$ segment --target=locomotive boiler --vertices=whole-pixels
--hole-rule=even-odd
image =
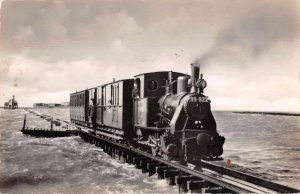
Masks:
[[[199,71],[200,69],[198,64],[191,64],[191,77],[186,76],[184,77],[178,77],[177,81],[173,81],[166,90],[166,94],[159,99],[159,107],[161,114],[159,122],[160,127],[161,126],[169,127],[164,134],[160,136],[160,145],[161,153],[169,158],[180,158],[185,160],[183,161],[192,161],[204,158],[215,158],[222,155],[223,151],[222,147],[226,139],[217,133],[216,127],[216,123],[211,111],[210,102],[209,98],[203,94],[205,88],[207,84],[202,75],[199,78]],[[190,84],[187,83],[190,79]]]

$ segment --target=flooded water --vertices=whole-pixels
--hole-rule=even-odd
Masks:
[[[2,193],[174,193],[178,192],[176,186],[168,186],[164,180],[158,180],[156,176],[150,177],[128,164],[123,164],[116,160],[112,159],[100,149],[83,141],[80,137],[75,136],[59,138],[36,138],[23,135],[20,131],[22,127],[24,114],[28,112],[21,110],[6,110],[0,109],[0,188]],[[229,112],[214,112],[219,132],[226,137],[224,152],[224,160],[231,160],[232,165],[267,179],[300,189],[298,182],[300,182],[300,117],[256,115],[237,114]],[[69,109],[45,109],[37,111],[65,120],[69,120]],[[49,123],[31,114],[27,114],[28,126],[49,128]]]

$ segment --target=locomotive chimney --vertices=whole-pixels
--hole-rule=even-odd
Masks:
[[[200,65],[197,63],[192,63],[191,66],[191,82],[192,86],[191,89],[191,93],[192,93],[196,92],[196,88],[195,84],[196,82],[199,78]]]

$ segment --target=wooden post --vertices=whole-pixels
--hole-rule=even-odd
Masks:
[[[26,114],[25,114],[23,123],[23,127],[22,130],[25,130],[26,124]]]
[[[53,118],[52,116],[50,123],[51,121],[51,127],[50,129],[52,132],[53,128]]]

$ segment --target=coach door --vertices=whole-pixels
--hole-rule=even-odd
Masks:
[[[102,87],[98,87],[97,90],[97,103],[96,107],[97,113],[97,124],[103,124],[103,106],[102,108],[103,102],[103,98]]]
[[[112,125],[116,127],[117,127],[118,123],[118,107],[117,102],[118,96],[117,98],[118,88],[118,84],[112,84],[111,90],[111,94],[112,108]]]

